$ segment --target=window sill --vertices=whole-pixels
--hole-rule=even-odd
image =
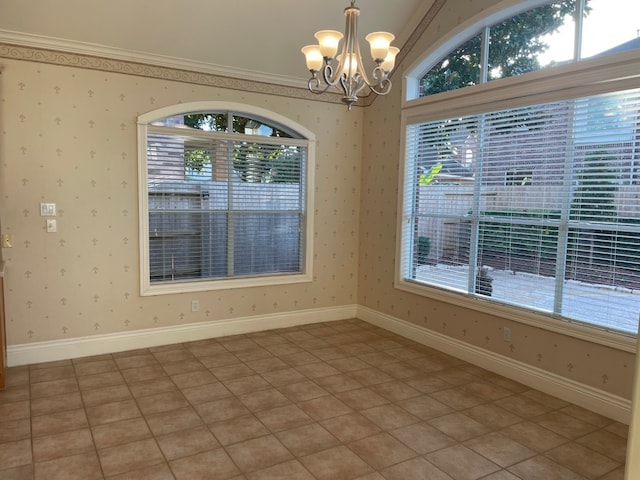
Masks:
[[[512,321],[539,328],[613,348],[619,350],[634,353],[636,352],[637,338],[633,336],[607,331],[596,326],[591,327],[560,317],[500,303],[460,292],[456,292],[413,282],[402,279],[396,279],[395,288],[414,294],[503,318]]]
[[[191,281],[171,282],[150,284],[145,281],[141,286],[141,296],[148,296],[168,294],[174,294],[221,290],[255,287],[260,287],[310,282],[313,280],[311,274],[291,274],[289,275],[284,275],[213,280],[199,281]]]

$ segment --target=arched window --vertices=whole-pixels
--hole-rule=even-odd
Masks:
[[[635,30],[613,40],[624,23],[597,22],[599,16],[614,14],[620,19],[639,9],[635,1],[621,0],[614,11],[602,0],[539,2],[532,11],[530,2],[505,2],[467,22],[410,68],[402,117],[404,136],[401,167],[402,215],[399,227],[399,261],[396,282],[398,288],[502,315],[508,318],[629,349],[631,337],[637,335],[640,291],[640,41]],[[568,23],[571,55],[550,61],[540,59],[547,51],[538,47]],[[599,50],[587,50],[593,35],[601,39]],[[595,23],[610,30],[593,31]]]
[[[526,73],[640,48],[640,32],[635,18],[640,14],[640,7],[635,0],[617,0],[614,8],[609,0],[537,0],[513,5],[506,8],[492,10],[472,25],[465,25],[463,33],[455,33],[444,40],[431,54],[424,58],[412,76],[415,89],[407,92],[409,99],[489,82]]]
[[[307,187],[313,155],[313,135],[301,126],[271,112],[243,105],[199,102],[166,108],[139,116],[140,173],[141,289],[143,294],[166,293],[308,281],[311,277],[310,195]]]

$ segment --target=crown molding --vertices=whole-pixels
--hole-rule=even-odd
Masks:
[[[28,61],[146,77],[229,89],[338,104],[342,103],[339,94],[328,93],[320,96],[309,91],[305,82],[298,80],[239,69],[233,69],[216,65],[136,52],[132,52],[77,42],[71,42],[53,38],[0,30],[0,58]]]
[[[298,88],[306,88],[307,83],[304,79],[243,69],[229,67],[221,65],[137,51],[133,51],[83,42],[66,40],[57,38],[5,30],[0,29],[0,42],[11,45],[86,56],[97,57],[134,63],[202,73],[219,76],[243,79],[262,83],[273,84]]]

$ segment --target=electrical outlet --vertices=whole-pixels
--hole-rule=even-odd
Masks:
[[[56,233],[57,231],[57,223],[56,219],[47,219],[46,222],[46,231],[49,233]]]
[[[505,326],[504,328],[503,326],[503,340],[506,342],[511,342],[512,338],[511,334],[511,330],[510,328]]]
[[[192,300],[191,303],[191,311],[194,312],[198,312],[199,310],[199,301],[197,300]]]
[[[14,240],[13,239],[13,234],[2,234],[1,238],[2,240],[2,248],[12,248]]]

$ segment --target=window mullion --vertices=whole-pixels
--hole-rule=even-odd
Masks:
[[[485,153],[484,147],[484,143],[486,123],[486,116],[483,114],[478,116],[478,130],[477,134],[478,142],[477,160],[474,164],[474,193],[470,240],[469,265],[468,292],[473,294],[476,290],[476,279],[478,268],[478,256],[479,244],[478,246],[479,236],[480,218],[481,214],[480,210],[481,206],[483,189],[483,165]]]
[[[573,174],[574,160],[575,116],[575,101],[568,102],[567,123],[568,129],[566,139],[563,172],[563,187],[564,197],[561,205],[560,220],[560,224],[558,230],[558,249],[556,257],[555,287],[553,313],[562,315],[563,294],[567,263],[566,261],[569,248],[568,240],[569,238],[569,228],[570,212],[573,195]]]
[[[584,18],[585,0],[574,0],[576,1],[574,17],[575,24],[574,37],[574,61],[580,60],[582,56],[582,38],[583,32]]]
[[[481,55],[481,63],[480,76],[479,83],[483,84],[488,82],[488,77],[489,50],[490,36],[490,27],[486,26],[483,30],[482,34]]]
[[[306,203],[305,199],[307,194],[306,189],[306,181],[302,181],[306,177],[307,151],[306,149],[302,149],[302,157],[299,174],[300,184],[305,187],[299,189],[298,193],[299,195],[298,199],[299,203],[298,213],[299,221],[299,236],[301,243],[305,241],[305,233],[302,229],[302,227],[305,223],[305,213],[303,207]],[[299,261],[302,266],[304,263],[303,249],[301,247],[300,250]]]
[[[234,219],[235,206],[233,202],[234,179],[233,164],[233,157],[234,145],[232,141],[227,141],[227,206],[228,204],[227,216],[227,276],[232,277],[234,274]]]

